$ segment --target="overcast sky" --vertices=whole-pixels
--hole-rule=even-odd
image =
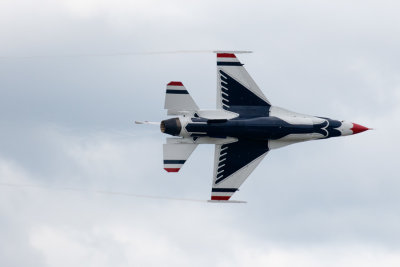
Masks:
[[[400,181],[399,177],[400,87],[400,4],[396,1],[135,1],[109,0],[1,0],[0,5],[0,266],[67,266],[321,266],[400,266]],[[99,190],[187,199],[210,199],[214,149],[212,145],[199,146],[179,174],[166,173],[162,167],[162,145],[166,140],[157,127],[134,125],[134,119],[159,121],[167,117],[163,108],[166,83],[172,80],[182,81],[201,108],[215,108],[216,72],[215,55],[211,53],[139,54],[150,52],[217,49],[254,50],[253,54],[240,55],[240,59],[272,104],[302,113],[352,121],[376,129],[358,135],[299,144],[271,151],[233,198],[249,202],[240,205],[154,199],[95,193]]]

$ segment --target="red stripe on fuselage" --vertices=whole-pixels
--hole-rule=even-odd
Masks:
[[[211,196],[211,200],[229,200],[230,198],[230,196]]]
[[[235,54],[227,53],[218,53],[217,56],[219,58],[223,57],[226,58],[236,58]]]
[[[166,85],[173,86],[183,86],[182,82],[172,81]]]
[[[168,172],[178,172],[180,169],[181,168],[163,168]]]

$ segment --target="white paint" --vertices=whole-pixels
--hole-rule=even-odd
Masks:
[[[208,119],[231,119],[235,118],[239,116],[239,114],[225,110],[221,109],[216,109],[218,110],[199,110],[196,112],[200,117]]]
[[[163,145],[163,159],[166,160],[187,160],[197,146],[197,144],[174,144],[168,143]],[[164,168],[180,168],[184,165],[182,164],[164,164]]]
[[[168,109],[168,114],[171,115],[179,114],[180,111],[197,111],[199,108],[190,95],[191,94],[179,94],[167,93],[165,94],[165,98],[164,109]],[[182,90],[180,91],[186,90],[185,86],[173,86],[167,85],[167,89]]]
[[[339,130],[341,132],[342,136],[351,135],[353,134],[353,131],[350,129],[353,127],[353,123],[346,121],[342,121],[342,125],[336,129]]]

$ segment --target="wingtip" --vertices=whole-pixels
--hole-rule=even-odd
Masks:
[[[241,50],[214,50],[213,53],[219,54],[223,53],[232,54],[238,54],[253,53],[253,51]]]
[[[207,200],[207,202],[212,203],[229,203],[242,204],[246,204],[247,202],[248,201],[232,200]]]

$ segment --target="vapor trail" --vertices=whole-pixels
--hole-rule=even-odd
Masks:
[[[152,55],[173,54],[196,53],[211,53],[214,51],[212,50],[178,50],[174,51],[162,51],[140,52],[133,52],[111,53],[97,53],[89,54],[91,53],[85,54],[68,54],[60,55],[62,54],[56,55],[41,55],[21,56],[0,56],[0,59],[25,59],[48,58],[68,58],[101,57],[111,57],[124,56],[147,55]]]
[[[225,52],[238,53],[251,53],[251,51],[232,50],[228,51],[218,50],[177,50],[173,51],[159,51],[137,52],[130,52],[108,53],[94,53],[92,54],[88,53],[76,54],[42,55],[18,56],[0,56],[0,59],[20,59],[53,58],[81,58],[88,57],[86,58],[95,57],[115,57],[120,56],[151,55],[174,54],[182,54],[205,53]]]
[[[142,198],[150,199],[169,200],[179,201],[200,202],[207,202],[207,200],[193,199],[180,198],[176,198],[164,196],[158,196],[138,194],[131,193],[125,192],[112,191],[102,190],[86,190],[77,188],[63,187],[48,187],[39,185],[29,184],[22,184],[4,183],[0,183],[0,186],[4,187],[21,188],[31,188],[47,190],[52,191],[70,191],[84,193],[93,193],[107,195],[116,195],[129,197]]]

